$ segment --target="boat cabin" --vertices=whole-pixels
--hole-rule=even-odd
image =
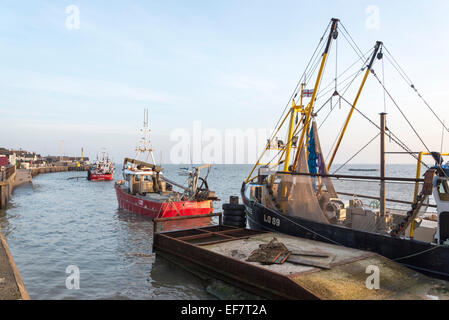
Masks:
[[[136,194],[145,195],[148,193],[159,193],[163,194],[172,192],[172,185],[159,178],[159,173],[157,174],[151,170],[137,170],[135,171],[126,169],[124,173],[128,187],[129,192],[132,194]]]

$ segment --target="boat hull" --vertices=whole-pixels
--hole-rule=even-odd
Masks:
[[[246,208],[247,220],[250,228],[257,230],[265,230],[341,245],[352,248],[375,252],[408,267],[437,278],[449,280],[449,246],[438,246],[434,244],[419,241],[360,231],[345,227],[329,224],[325,224],[297,217],[287,216],[277,211],[265,207],[259,203],[249,200],[245,195],[242,188],[242,198]]]
[[[144,199],[126,192],[116,183],[115,187],[119,208],[130,212],[147,216],[153,218],[164,218],[180,216],[187,216],[213,213],[213,204],[212,200],[194,201],[165,202],[161,201],[155,201]]]

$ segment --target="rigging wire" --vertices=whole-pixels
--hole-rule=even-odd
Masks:
[[[382,83],[373,69],[373,72],[372,72],[374,76],[382,87],[383,87],[384,91],[389,97],[398,110],[414,132],[425,148],[429,153],[431,152],[414,127],[406,116],[402,110],[393,98],[389,92]]]
[[[344,37],[348,42],[353,49],[359,56],[362,59],[364,56],[362,52],[355,41],[354,41],[352,37],[343,24],[341,23],[342,28],[343,32],[342,33]],[[424,142],[400,109],[399,108],[385,87],[380,81],[374,71],[373,69],[372,72],[376,78],[383,87],[384,89],[384,94],[387,93],[403,115],[406,120],[412,128],[412,129],[418,137],[429,152],[431,151],[427,147]],[[418,159],[404,143],[388,129],[388,130],[394,137],[393,141],[415,158]],[[378,128],[380,129],[376,124],[362,113],[356,108],[355,108],[358,112]],[[405,76],[402,77],[408,78],[411,83],[410,78],[404,73],[402,69],[398,64],[398,66],[402,71]],[[354,45],[354,47],[345,35],[346,33]],[[383,47],[389,54],[391,57],[391,52],[390,54],[383,44]],[[341,96],[349,105],[351,105],[348,101]],[[429,167],[423,163],[427,168]],[[413,84],[411,88],[414,88]]]
[[[337,39],[335,41],[335,92],[337,92],[337,88],[338,70],[338,36]]]
[[[415,158],[418,162],[420,160],[419,159],[410,148],[406,147],[408,146],[388,128],[386,128],[389,133],[390,139],[394,142],[411,156]],[[372,120],[357,108],[355,106],[354,109],[374,126],[379,130],[380,130],[380,126],[378,125]],[[341,97],[343,100],[345,102],[350,106],[352,107],[352,104],[343,97]],[[427,168],[429,168],[429,166],[423,162],[421,163]]]
[[[323,42],[324,37],[331,25],[330,21],[324,32],[317,46],[316,47],[314,52],[307,65],[305,70],[304,71],[293,92],[284,109],[275,126],[273,132],[270,136],[269,142],[270,141],[274,138],[274,135],[276,131],[276,130],[286,111],[289,107],[292,100],[296,96],[298,88],[300,88],[301,83],[303,78],[305,78],[306,72],[315,55],[320,47],[322,42]]]
[[[424,98],[417,89],[411,80],[387,48],[384,46],[385,49],[388,54],[387,59],[391,64],[397,71],[408,85],[413,89],[418,96],[424,103],[436,118],[443,126],[446,131],[449,131],[449,129],[445,126],[444,122],[436,113],[430,105]],[[389,57],[391,57],[391,61]]]
[[[327,85],[322,88],[322,89],[319,93],[318,99],[326,95],[333,89],[331,87],[328,91],[328,89],[333,83],[333,81],[330,81]],[[340,78],[347,72],[352,68],[359,62],[360,58],[359,58],[337,77]],[[340,82],[343,83],[345,82],[354,76],[354,74],[355,74],[361,70],[359,69],[344,80]],[[374,50],[371,47],[370,49],[366,51],[365,55]],[[363,64],[362,69],[365,64],[366,64],[367,60],[362,60]]]
[[[335,174],[347,164],[361,152],[377,138],[380,134],[381,133],[377,133],[372,139],[359,150],[343,164],[332,173]]]
[[[354,45],[357,49],[356,51],[354,48],[354,52],[355,51],[357,52],[355,53],[360,53],[362,57],[364,57],[362,52],[355,41],[354,40],[350,34],[347,30],[342,22],[340,22],[340,26],[341,25],[343,29],[341,29],[345,31],[343,32],[346,32],[349,37]],[[345,39],[347,39],[346,36]],[[358,52],[357,51],[358,49]]]

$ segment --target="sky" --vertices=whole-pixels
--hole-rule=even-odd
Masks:
[[[257,151],[246,144],[249,156],[242,158],[235,154],[234,162],[252,162],[284,108],[319,40],[332,17],[339,18],[363,52],[372,47],[376,40],[382,40],[438,115],[449,122],[447,115],[449,58],[448,21],[449,1],[437,1],[251,1],[16,1],[2,0],[0,20],[0,145],[9,148],[21,148],[43,154],[79,156],[82,148],[87,156],[93,158],[104,149],[119,163],[125,156],[133,156],[140,137],[144,108],[148,108],[152,142],[156,158],[164,163],[174,161],[174,148],[188,150],[183,162],[190,160],[220,162],[232,148],[224,140],[226,130],[253,130],[258,133]],[[411,150],[440,150],[442,127],[408,87],[404,84],[391,67],[385,65],[385,83],[427,146],[422,144],[391,102],[384,107],[383,92],[371,76],[358,106],[377,122],[379,111],[387,110],[389,127],[406,141]],[[376,134],[359,115],[355,115],[336,160],[340,164]],[[324,151],[328,151],[348,112],[342,107],[320,132]],[[354,159],[355,163],[372,163],[378,160],[378,144],[374,143]],[[210,159],[204,156],[203,146],[208,138],[223,149],[223,155]],[[338,41],[338,57],[346,56],[338,66],[340,71],[355,57],[350,48],[344,52],[344,39]],[[200,147],[194,145],[194,126],[199,123],[205,139]],[[409,157],[387,161],[401,163],[412,162]],[[329,64],[328,81],[333,75],[333,60]],[[79,22],[73,19],[73,5],[78,12]],[[187,140],[178,138],[184,133],[192,135]],[[376,73],[381,74],[381,62],[377,62]],[[389,150],[397,150],[393,144],[388,143]],[[355,97],[350,91],[349,100]]]

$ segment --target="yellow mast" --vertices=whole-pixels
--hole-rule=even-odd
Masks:
[[[316,81],[313,93],[311,99],[307,108],[306,109],[305,122],[304,127],[301,134],[301,138],[299,139],[298,144],[296,155],[293,166],[293,171],[295,171],[298,164],[299,156],[304,143],[306,133],[308,132],[310,121],[311,123],[311,118],[314,104],[318,90],[322,77],[324,69],[327,59],[330,46],[333,38],[338,34],[336,33],[339,20],[334,18],[332,20],[332,25],[327,42],[327,44],[323,54],[321,64]]]
[[[291,152],[292,144],[292,140],[295,129],[295,119],[297,115],[297,112],[301,112],[303,108],[303,98],[304,82],[301,86],[300,104],[301,105],[297,106],[294,99],[292,101],[292,106],[290,110],[290,121],[288,135],[286,153],[285,151],[284,166],[284,171],[288,172],[289,170]]]
[[[382,42],[378,41],[377,40],[375,47],[371,60],[368,66],[363,79],[353,104],[348,115],[346,120],[342,131],[340,135],[337,143],[328,164],[327,170],[329,171],[331,167],[335,157],[345,133],[348,126],[351,118],[356,106],[359,99],[362,91],[366,82],[368,76],[371,71],[373,64],[381,46],[382,46]]]

